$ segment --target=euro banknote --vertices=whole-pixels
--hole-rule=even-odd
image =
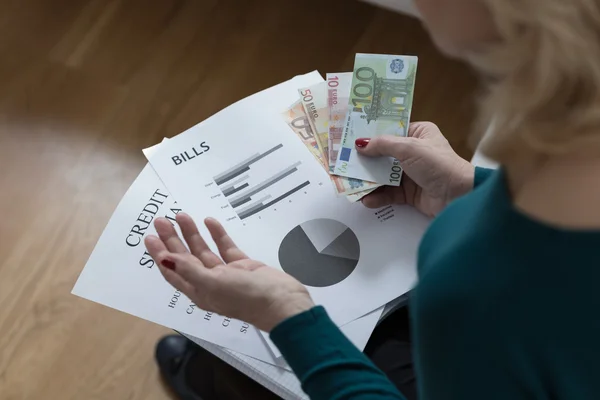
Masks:
[[[356,202],[360,200],[367,195],[377,189],[375,188],[371,189],[369,189],[364,191],[352,194],[346,196],[346,199],[351,202]]]
[[[383,185],[357,179],[338,176],[330,175],[332,181],[338,194],[343,195],[350,195],[373,189],[374,189]]]
[[[329,166],[328,132],[329,114],[327,103],[327,82],[322,82],[310,87],[299,89],[301,101],[315,135],[319,149],[322,153],[327,166]]]
[[[325,161],[319,148],[308,118],[305,112],[301,101],[299,100],[282,113],[285,121],[292,130],[301,140],[306,147],[328,173],[329,168],[325,165]]]
[[[348,104],[348,111],[340,147],[333,174],[395,186],[400,186],[402,170],[397,159],[384,157],[371,158],[359,155],[355,148],[355,140],[359,138],[373,138],[380,135],[406,136],[410,120],[417,67],[417,57],[411,56],[363,54],[356,55]]]
[[[349,96],[352,80],[352,73],[346,72],[344,73],[328,73],[326,76],[328,97],[329,117],[328,135],[329,159],[329,166],[332,171],[334,169],[340,147],[348,106]]]
[[[318,148],[313,130],[309,123],[309,119],[305,112],[301,101],[299,100],[282,113],[283,118],[291,129],[303,143],[305,146],[323,167],[328,174],[330,168],[326,165],[325,160]],[[366,190],[373,190],[381,185],[350,178],[330,175],[331,181],[336,191],[339,195],[352,196],[349,200],[355,202],[367,194]],[[362,195],[355,195],[364,192]]]

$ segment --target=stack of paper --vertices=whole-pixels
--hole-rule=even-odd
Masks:
[[[73,293],[108,306],[166,326],[230,350],[285,369],[285,363],[263,334],[247,323],[199,309],[189,299],[166,283],[144,247],[143,236],[155,233],[152,222],[158,216],[173,219],[182,209],[198,221],[209,216],[219,219],[239,246],[251,257],[288,273],[306,285],[315,302],[324,306],[333,320],[358,347],[364,347],[386,304],[408,291],[416,281],[416,247],[429,221],[413,209],[402,206],[390,206],[372,211],[339,195],[356,195],[353,184],[344,182],[331,188],[331,174],[345,151],[344,136],[363,128],[360,135],[377,133],[363,131],[375,121],[361,123],[350,111],[344,118],[348,131],[339,135],[344,110],[336,108],[345,94],[338,92],[336,105],[328,91],[324,108],[334,123],[325,129],[321,123],[301,113],[313,109],[298,99],[299,93],[324,83],[317,71],[295,78],[239,101],[181,134],[145,151],[149,162],[127,192],[113,215],[76,284]],[[321,142],[308,150],[300,131],[309,132]],[[385,125],[385,132],[398,134],[398,128],[406,122]],[[397,94],[384,102],[398,105],[402,101]],[[387,159],[376,167],[381,171],[390,166]],[[205,228],[200,226],[201,234],[208,236]]]

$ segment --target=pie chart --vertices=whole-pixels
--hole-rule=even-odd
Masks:
[[[358,239],[352,230],[345,225],[335,220],[329,219],[315,219],[303,223],[293,228],[283,239],[280,245],[278,254],[280,265],[285,272],[294,277],[305,285],[315,287],[325,287],[337,284],[347,278],[355,270],[360,254],[360,247]]]

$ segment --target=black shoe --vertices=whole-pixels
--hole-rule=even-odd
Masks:
[[[180,335],[170,335],[162,338],[156,345],[155,358],[166,383],[180,400],[222,400],[241,399],[282,400],[278,396],[223,361],[206,350]]]
[[[170,335],[164,337],[156,344],[155,357],[161,373],[168,386],[170,387],[180,400],[204,400],[212,398],[214,377],[212,372],[208,367],[206,371],[197,371],[198,365],[206,364],[200,360],[203,352],[201,348],[181,335]],[[194,384],[190,386],[190,370],[195,368],[194,375]],[[200,386],[197,381],[200,376],[202,381]]]

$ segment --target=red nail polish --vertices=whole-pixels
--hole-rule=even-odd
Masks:
[[[174,262],[166,259],[165,259],[161,261],[161,265],[165,268],[169,269],[174,271],[176,267]]]
[[[370,141],[370,139],[368,138],[358,138],[360,139],[356,139],[355,142],[356,147],[363,148],[367,146]]]

